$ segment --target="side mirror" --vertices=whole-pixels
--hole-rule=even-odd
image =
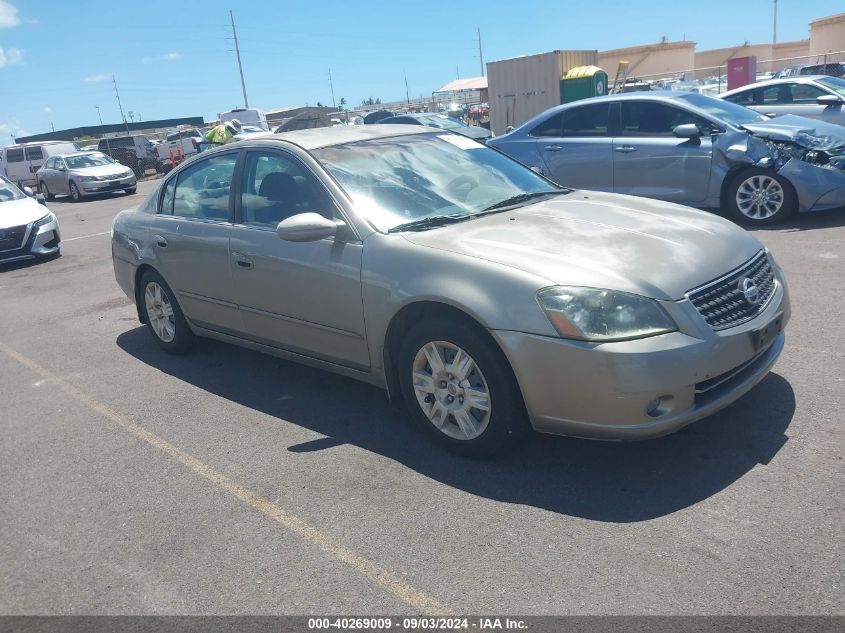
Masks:
[[[24,186],[22,190],[24,194],[30,197],[34,197],[34,193],[32,189],[28,186]]]
[[[845,100],[835,95],[828,95],[830,94],[817,97],[816,102],[818,105],[827,106],[833,106],[842,105]]]
[[[307,242],[318,241],[334,235],[338,232],[338,224],[322,215],[312,212],[305,212],[289,217],[278,224],[276,231],[278,236],[284,240],[294,242]]]
[[[684,124],[676,126],[673,130],[673,135],[679,138],[697,138],[701,136],[701,131],[696,124]]]
[[[67,171],[67,169],[65,165],[61,165],[57,167],[58,172],[59,171],[63,171],[61,172]]]

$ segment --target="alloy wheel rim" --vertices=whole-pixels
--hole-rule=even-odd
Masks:
[[[472,357],[457,345],[444,341],[430,341],[417,351],[412,368],[412,383],[418,403],[430,423],[441,432],[454,439],[466,441],[479,437],[488,426],[492,411],[490,390],[486,379]]]
[[[736,198],[736,204],[741,213],[751,219],[760,220],[770,218],[779,212],[784,203],[784,191],[782,185],[773,177],[766,175],[754,175],[743,181],[737,189]]]
[[[168,296],[161,286],[155,282],[151,282],[147,284],[145,291],[145,307],[147,312],[148,320],[154,332],[159,339],[166,343],[173,341],[175,334],[175,316]]]
[[[41,182],[41,186],[42,192],[45,196],[45,197],[49,196],[49,192],[46,183]]]
[[[71,197],[76,200],[80,197],[80,196],[78,188],[75,184],[76,183],[71,183],[70,185],[70,189]]]

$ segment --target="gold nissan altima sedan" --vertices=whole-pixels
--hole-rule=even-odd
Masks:
[[[484,456],[507,447],[525,430],[604,439],[641,439],[667,434],[719,410],[745,394],[767,374],[781,352],[790,309],[784,275],[769,252],[750,234],[716,215],[656,200],[562,188],[500,153],[463,136],[413,126],[375,125],[314,129],[255,137],[202,153],[169,174],[141,206],[121,212],[113,222],[112,250],[115,275],[157,344],[172,354],[186,351],[196,336],[217,339],[363,380],[405,400],[410,418],[432,439],[457,452]]]

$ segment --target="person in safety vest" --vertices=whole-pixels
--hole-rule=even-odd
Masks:
[[[236,139],[233,137],[241,131],[242,125],[238,119],[231,120],[220,124],[208,130],[203,138],[208,142],[218,144],[224,144],[232,142]]]

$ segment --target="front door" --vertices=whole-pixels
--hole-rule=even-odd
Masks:
[[[157,213],[151,221],[149,232],[149,247],[154,253],[156,267],[176,294],[186,317],[200,327],[228,333],[235,333],[240,330],[240,318],[232,294],[232,284],[229,251],[233,197],[231,191],[239,151],[233,150],[196,162],[173,177],[164,185]]]
[[[230,266],[235,296],[241,314],[243,331],[253,340],[301,354],[359,369],[370,367],[365,335],[361,282],[362,246],[349,230],[335,237],[312,242],[291,242],[282,240],[276,233],[278,223],[288,217],[302,212],[316,212],[338,221],[343,218],[329,194],[314,174],[294,156],[284,151],[256,150],[246,152],[241,179],[241,196],[236,223],[232,230]]]
[[[621,123],[613,139],[613,172],[614,192],[660,199],[679,203],[694,204],[704,202],[708,195],[712,157],[711,122],[698,115],[676,106],[654,101],[637,101],[621,100]],[[696,124],[702,132],[702,136],[691,139],[675,137],[673,131],[676,126],[689,123]]]
[[[609,192],[613,190],[613,160],[611,148],[612,140],[608,133],[609,107],[607,102],[566,108],[561,110],[532,130],[529,135],[537,138],[537,153],[542,157],[549,177],[562,186]]]

